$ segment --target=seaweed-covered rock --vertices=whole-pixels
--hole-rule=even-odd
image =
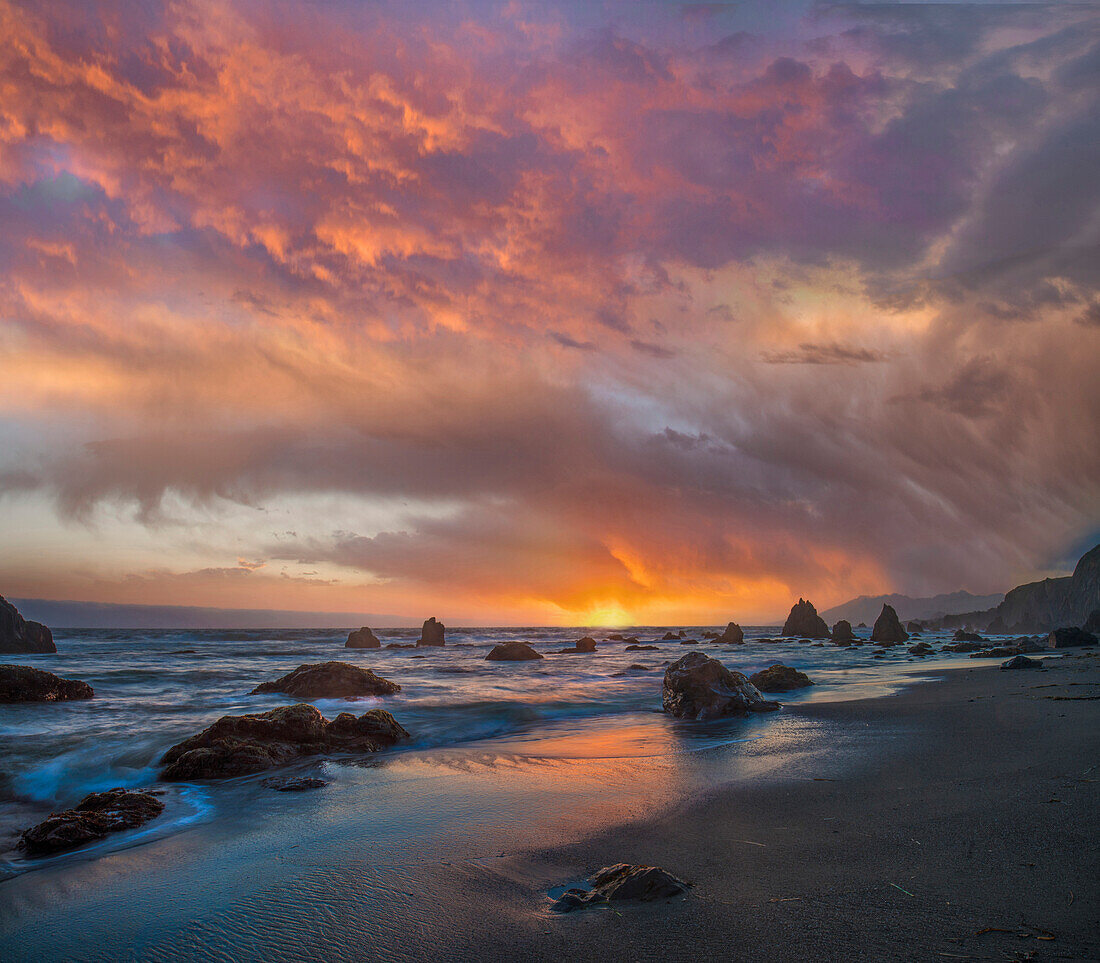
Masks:
[[[485,658],[489,661],[514,661],[541,660],[543,656],[526,643],[518,641],[497,644]]]
[[[550,908],[557,912],[566,912],[611,902],[624,902],[628,901],[649,902],[676,897],[686,893],[689,885],[671,874],[657,867],[622,863],[600,869],[590,880],[592,887],[589,891],[578,888],[567,890]]]
[[[895,610],[890,604],[884,604],[881,612],[875,623],[871,636],[871,641],[880,644],[896,644],[908,641],[909,635],[902,626]]]
[[[423,623],[421,635],[420,639],[416,642],[416,646],[421,647],[436,647],[445,645],[445,626],[434,618],[436,617],[431,617]]]
[[[259,772],[308,756],[337,753],[373,753],[408,736],[408,732],[385,710],[373,709],[358,717],[344,712],[329,722],[313,705],[301,703],[258,714],[223,717],[202,732],[174,746],[166,752],[161,761],[166,767],[160,777],[163,782],[229,778]]]
[[[1076,627],[1063,627],[1051,631],[1047,639],[1047,648],[1053,649],[1082,646],[1091,646],[1097,644],[1097,636],[1092,633]]]
[[[697,719],[744,715],[750,712],[773,711],[779,708],[779,703],[764,700],[760,692],[742,673],[729,671],[721,662],[695,650],[670,665],[665,671],[662,700],[664,711],[678,717]]]
[[[56,649],[50,629],[40,623],[25,620],[14,606],[0,595],[0,654],[39,654],[56,653]]]
[[[844,645],[853,642],[857,638],[854,633],[850,621],[841,619],[832,628],[832,640],[838,644]]]
[[[29,666],[0,665],[0,703],[49,702],[92,699],[94,695],[92,687],[83,681],[64,679],[52,673]]]
[[[785,692],[814,685],[807,675],[800,671],[780,663],[776,663],[748,677],[750,682],[762,692]]]
[[[376,649],[381,647],[381,642],[375,635],[371,628],[365,626],[350,632],[346,642],[345,647],[349,648],[370,649]]]
[[[812,639],[828,639],[830,635],[829,628],[825,622],[818,614],[812,603],[802,598],[793,606],[783,628],[782,635],[786,637],[794,636]]]
[[[302,665],[290,673],[274,681],[263,683],[255,688],[251,694],[279,693],[307,699],[322,698],[342,698],[346,699],[368,696],[390,695],[401,691],[401,686],[377,675],[371,670],[340,661],[330,661],[325,663]]]
[[[744,633],[741,627],[737,623],[730,621],[721,635],[717,636],[716,641],[722,644],[740,644],[744,642]]]
[[[50,815],[46,820],[24,831],[19,840],[20,847],[30,855],[44,855],[74,848],[105,837],[109,834],[139,826],[161,814],[165,804],[150,791],[130,791],[119,787],[107,791],[88,794],[72,809]]]

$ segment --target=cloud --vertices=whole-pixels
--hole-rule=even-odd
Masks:
[[[886,360],[883,353],[866,348],[858,348],[836,343],[819,344],[801,343],[797,349],[767,352],[761,357],[767,364],[808,364],[819,365],[840,364],[847,365],[878,362]]]

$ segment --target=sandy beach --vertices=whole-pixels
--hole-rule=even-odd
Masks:
[[[1096,839],[1100,778],[1097,726],[1100,658],[1075,654],[1048,661],[1046,671],[1002,672],[989,662],[937,673],[938,678],[884,697],[789,706],[761,738],[691,754],[696,773],[672,775],[664,763],[638,759],[539,766],[500,758],[483,767],[437,759],[403,785],[430,801],[435,813],[388,843],[377,819],[402,820],[398,796],[378,794],[378,813],[362,801],[380,770],[366,769],[352,810],[297,797],[258,818],[249,813],[107,855],[44,868],[0,883],[0,945],[7,960],[60,959],[365,960],[609,959],[862,960],[1090,960],[1100,955]],[[549,912],[549,892],[619,860],[660,865],[693,884],[689,897],[670,903],[560,915]]]

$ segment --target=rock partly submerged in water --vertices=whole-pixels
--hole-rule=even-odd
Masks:
[[[489,661],[518,661],[539,660],[544,657],[528,644],[523,642],[515,641],[496,645],[484,658]]]
[[[590,880],[592,888],[588,891],[578,888],[567,890],[550,908],[557,912],[567,912],[613,902],[650,902],[677,897],[687,893],[689,885],[666,871],[658,867],[620,863],[600,869]]]
[[[374,753],[410,735],[389,713],[380,709],[373,709],[358,717],[350,713],[342,713],[330,722],[312,705],[301,703],[258,714],[223,717],[202,732],[170,748],[160,762],[166,766],[160,777],[164,782],[230,778],[255,773],[308,756],[335,753]]]
[[[559,650],[561,654],[585,653],[590,654],[597,651],[597,645],[596,640],[588,636],[576,641],[572,647]]]
[[[371,649],[376,649],[381,647],[381,642],[375,635],[371,628],[365,626],[349,633],[345,646],[348,648]]]
[[[871,636],[871,641],[880,644],[896,644],[908,641],[909,635],[901,624],[895,609],[890,605],[884,603],[882,610],[874,625]]]
[[[647,644],[630,644],[625,647],[624,651],[637,651],[650,650],[657,651],[659,650],[659,646]]]
[[[785,692],[814,685],[807,675],[793,668],[780,663],[776,663],[750,676],[748,681],[754,685],[762,692]]]
[[[857,639],[848,620],[839,620],[833,627],[831,635],[834,642],[840,644],[849,644]]]
[[[390,695],[401,691],[401,686],[377,675],[372,671],[346,662],[332,661],[324,663],[303,665],[279,679],[259,685],[250,694],[280,693],[302,698],[342,698],[346,699],[368,696]]]
[[[818,614],[812,603],[801,598],[792,608],[781,633],[785,637],[806,637],[810,639],[828,639],[830,635],[829,628],[825,622]]]
[[[721,644],[740,644],[744,642],[744,633],[741,627],[737,623],[730,621],[722,634],[716,637],[715,641]]]
[[[329,783],[325,780],[317,777],[309,777],[301,776],[297,777],[288,776],[272,777],[263,780],[262,786],[280,792],[291,792],[306,791],[325,787]]]
[[[908,649],[909,654],[921,657],[932,654],[936,651],[932,646],[924,642],[919,642]]]
[[[417,647],[436,647],[445,645],[445,625],[437,621],[435,617],[431,617],[423,623],[421,635],[420,639],[415,643]]]
[[[759,690],[742,673],[730,671],[720,662],[696,650],[669,665],[665,672],[662,699],[664,711],[678,717],[701,720],[726,716],[741,716],[752,712],[775,711],[780,704],[763,699]]]
[[[56,649],[50,629],[40,623],[25,620],[10,602],[0,596],[0,654],[41,654],[56,653]]]
[[[1043,668],[1043,660],[1030,659],[1023,655],[1018,655],[1001,664],[1000,668],[1003,670],[1028,669]]]
[[[964,642],[973,643],[980,642],[984,643],[986,640],[980,635],[976,633],[967,631],[963,629],[957,629],[952,637],[955,642]]]
[[[94,695],[92,687],[83,681],[64,679],[52,673],[29,666],[0,665],[0,703],[53,702],[91,699]]]
[[[22,833],[19,842],[20,847],[30,855],[44,855],[74,848],[103,838],[112,833],[139,826],[161,814],[165,805],[154,793],[147,791],[130,791],[119,787],[107,791],[88,794],[72,809],[50,815],[47,819]]]

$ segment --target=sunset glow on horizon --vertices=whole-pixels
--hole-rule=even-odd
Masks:
[[[762,624],[783,616],[799,595],[823,608],[864,593],[996,592],[1057,569],[1100,527],[1100,295],[1100,22],[1086,7],[777,4],[768,11],[731,4],[325,3],[189,0],[165,4],[0,2],[0,594],[17,598],[392,614],[467,624]]]

